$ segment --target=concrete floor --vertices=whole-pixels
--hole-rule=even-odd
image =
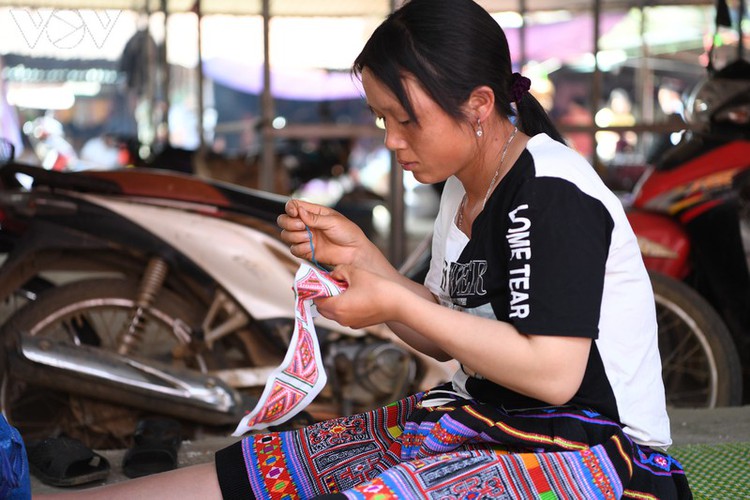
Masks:
[[[713,409],[682,409],[670,411],[673,441],[675,446],[694,444],[716,444],[728,442],[750,442],[750,406]],[[213,436],[193,441],[184,441],[179,452],[179,461],[180,467],[213,461],[214,452],[236,441],[238,438]],[[108,459],[112,468],[106,483],[114,483],[129,479],[122,474],[121,465],[125,450],[107,450],[99,452]],[[32,493],[47,493],[61,491],[71,491],[71,488],[63,489],[55,488],[44,484],[32,476]],[[88,485],[80,488],[90,487],[95,485]]]

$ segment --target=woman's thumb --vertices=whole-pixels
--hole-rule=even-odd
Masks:
[[[312,212],[307,210],[307,208],[301,205],[298,205],[298,213],[299,217],[305,224],[307,226],[311,228],[318,228],[322,220],[320,214]]]

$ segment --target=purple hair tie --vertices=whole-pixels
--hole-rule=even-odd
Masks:
[[[512,83],[510,92],[512,102],[519,102],[522,98],[525,93],[530,89],[531,83],[530,79],[527,78],[516,72],[512,74]]]

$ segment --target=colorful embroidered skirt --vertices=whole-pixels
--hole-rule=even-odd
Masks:
[[[661,499],[692,498],[685,475],[679,463],[668,455],[633,443],[616,423],[594,412],[563,407],[509,413],[477,402],[459,399],[446,406],[425,408],[420,405],[421,393],[367,413],[337,418],[294,431],[252,435],[217,453],[216,464],[224,498],[305,499],[336,492],[352,499],[551,499],[614,499],[618,498]]]

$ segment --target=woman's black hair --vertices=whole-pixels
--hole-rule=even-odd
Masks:
[[[471,0],[410,0],[384,20],[374,32],[353,64],[352,73],[360,76],[365,67],[391,90],[411,119],[417,121],[414,110],[404,89],[403,78],[405,74],[413,75],[432,99],[447,113],[457,120],[466,119],[461,107],[475,88],[487,84],[495,93],[495,108],[503,117],[516,115],[511,105],[511,93],[513,74],[508,44],[504,31],[486,10]],[[529,92],[525,92],[517,104],[518,126],[525,133],[532,136],[542,132],[561,142],[565,142],[541,105]]]

